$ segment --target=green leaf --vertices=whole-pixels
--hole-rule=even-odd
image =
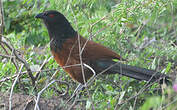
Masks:
[[[165,73],[168,73],[170,71],[172,64],[171,62],[168,62],[168,64],[166,68]]]
[[[161,97],[157,96],[152,97],[148,98],[141,108],[139,109],[142,110],[148,110],[154,108],[156,110],[158,109],[159,105],[161,105],[162,101]]]

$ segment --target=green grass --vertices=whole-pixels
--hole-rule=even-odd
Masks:
[[[24,0],[12,1],[4,0],[5,30],[4,36],[13,44],[14,48],[22,52],[23,56],[33,69],[38,69],[43,62],[51,56],[49,45],[49,39],[47,31],[45,27],[40,20],[36,20],[34,17],[36,14],[45,10],[54,9],[59,11],[65,15],[75,29],[82,35],[87,38],[105,28],[93,38],[93,41],[100,43],[105,46],[110,48],[115,51],[127,60],[126,64],[135,65],[141,67],[158,70],[169,75],[176,72],[177,58],[177,14],[177,1],[173,0],[145,0],[147,1],[139,0],[134,1],[130,0],[123,0],[119,2],[115,0],[71,0],[73,1],[63,0],[58,1],[52,0],[48,1],[44,0],[39,4],[37,2]],[[84,95],[80,98],[86,100],[86,108],[91,109],[92,104],[97,109],[114,109],[119,102],[125,101],[138,93],[143,88],[146,83],[137,81],[126,77],[121,77],[118,75],[111,75],[109,76],[102,76],[96,79],[92,85],[88,89],[90,96]],[[161,94],[153,89],[159,88],[159,84],[154,84],[136,97],[129,100],[123,104],[118,105],[118,109],[135,109],[146,110],[151,108],[155,110],[171,102],[177,98],[173,90],[169,87],[165,88]],[[20,82],[16,84],[14,92],[18,92],[28,94],[35,94],[41,90],[49,80],[55,71],[49,71],[47,72],[41,72],[37,85],[37,90],[34,92],[34,88],[31,84],[31,81],[27,74],[22,76]],[[0,62],[0,79],[15,75],[16,69],[11,60],[1,57],[2,62]],[[69,94],[72,94],[77,84],[71,80],[71,78],[61,69],[55,77],[58,79],[68,82],[70,86],[69,90]],[[14,80],[13,79],[1,83],[0,91],[9,91]],[[44,68],[44,70],[49,69],[58,68],[57,63],[51,58]],[[46,98],[51,98],[54,93],[56,95],[53,90],[48,89],[41,95]],[[174,109],[176,102],[167,107],[168,110]],[[0,49],[2,54],[6,54],[1,47]],[[20,88],[24,84],[25,89]],[[77,22],[75,23],[74,17],[76,18]],[[63,88],[59,86],[59,91]],[[104,17],[106,19],[99,20]],[[26,71],[24,67],[23,71]],[[96,22],[100,20],[97,24]]]

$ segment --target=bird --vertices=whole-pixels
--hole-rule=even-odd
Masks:
[[[120,60],[124,60],[122,57],[112,50],[102,45],[91,40],[85,38],[80,35],[72,26],[65,16],[60,12],[56,10],[48,10],[43,12],[36,15],[35,18],[42,19],[42,20],[47,28],[50,39],[50,49],[53,56],[55,60],[59,65],[59,66],[63,68],[65,72],[69,74],[69,75],[74,81],[78,82],[82,85],[83,85],[89,81],[89,79],[99,74],[105,75],[114,74],[120,74],[120,75],[129,77],[141,81],[153,82],[157,81],[161,84],[164,82],[168,82],[170,77],[157,71],[130,65],[125,64]],[[119,61],[115,61],[116,58]]]

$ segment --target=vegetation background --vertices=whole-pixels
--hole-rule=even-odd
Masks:
[[[65,104],[67,96],[71,96],[78,84],[72,81],[70,77],[60,68],[51,56],[49,45],[49,39],[47,31],[41,21],[34,18],[35,15],[46,10],[57,10],[65,15],[75,29],[83,36],[88,38],[93,37],[93,41],[100,43],[110,48],[118,53],[125,59],[127,59],[126,63],[132,65],[156,70],[169,75],[175,75],[177,71],[177,1],[175,0],[3,0],[4,20],[5,23],[3,36],[13,47],[20,57],[22,57],[28,64],[34,76],[39,73],[39,76],[37,77],[35,86],[34,87],[25,67],[22,66],[22,62],[16,59],[14,52],[9,50],[5,51],[2,44],[0,50],[0,92],[9,93],[13,89],[13,93],[19,93],[36,96],[37,93],[49,83],[52,76],[56,79],[67,82],[69,85],[69,89],[67,90],[67,86],[55,83],[44,91],[41,97],[49,99],[58,95],[57,91],[68,91],[66,97],[58,97],[62,99],[61,107],[67,109],[68,109]],[[78,105],[78,109],[82,108],[87,109],[94,109],[98,110],[103,109],[138,110],[157,110],[162,109],[173,110],[177,110],[176,102],[177,98],[176,94],[171,87],[161,86],[158,84],[154,84],[150,86],[145,82],[140,82],[130,78],[119,76],[121,75],[110,75],[108,76],[99,76],[77,100],[78,103],[74,103],[69,106]],[[17,76],[17,67],[22,67],[21,72],[22,73],[18,79],[16,84],[13,86],[14,81]],[[5,57],[6,53],[8,56]]]

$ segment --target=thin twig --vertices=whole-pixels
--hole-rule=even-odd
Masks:
[[[68,93],[69,89],[69,84],[68,83],[64,81],[56,80],[57,84],[59,85],[60,84],[61,85],[62,84],[67,86],[66,91],[63,93],[59,95],[59,97],[64,96]],[[56,89],[56,87],[54,91],[58,93],[60,92],[57,90]]]
[[[1,57],[9,58],[12,59],[10,58],[15,58],[15,56],[8,55],[0,54]]]
[[[176,102],[177,102],[177,96],[175,99],[166,105],[161,108],[163,110],[172,104]]]
[[[63,95],[67,94],[69,90],[69,84],[67,82],[58,80],[53,80],[45,86],[38,94],[37,99],[34,101],[36,101],[34,110],[38,110],[37,109],[39,110],[39,106],[38,105],[40,98],[41,94],[51,85],[55,82],[57,82],[61,84],[65,84],[67,87],[67,88],[66,92],[62,94]],[[61,96],[62,95],[60,95],[60,96]]]
[[[155,81],[154,82],[149,84],[149,82],[148,82],[144,85],[145,86],[141,88],[143,89],[140,89],[138,93],[137,93],[133,96],[122,102],[116,105],[117,106],[121,105],[126,103],[132,99],[135,98],[145,91],[145,89],[149,88],[151,86],[159,80]]]
[[[133,106],[133,110],[135,110],[135,107],[137,100],[138,97],[135,97],[134,103]]]
[[[81,64],[82,77],[83,77],[83,80],[85,85],[86,84],[86,79],[85,79],[86,77],[85,77],[85,73],[84,73],[84,65],[83,64],[84,62],[82,61],[82,47],[81,47],[81,41],[80,41],[80,37],[82,37],[79,35],[79,33],[77,35],[78,36],[79,59],[80,59],[80,64]],[[76,27],[78,32],[78,25],[77,25],[77,20],[74,11],[73,10],[70,2],[70,8],[74,16],[74,20],[76,25],[77,25]],[[89,98],[91,100],[91,97],[88,90],[87,85],[85,86],[85,88],[87,91]],[[92,102],[92,103],[94,103]],[[93,105],[93,104],[92,105]]]
[[[38,94],[36,101],[34,110],[38,110],[37,109],[39,110],[39,108],[38,104],[41,94],[52,84],[57,80],[53,80],[43,88]]]
[[[19,69],[19,67],[16,62],[15,58],[11,57],[10,60],[12,59],[12,63],[15,65],[16,69]],[[2,43],[2,41],[0,44],[3,49],[7,55],[9,55],[8,51],[4,46]],[[10,56],[12,56],[11,54]]]
[[[15,74],[15,75],[8,77],[2,78],[0,81],[0,83],[4,82],[8,80],[12,80],[16,77],[17,77],[18,74]],[[22,72],[21,74],[23,74]]]
[[[3,6],[3,2],[0,0],[0,44],[1,42],[3,33],[4,23],[4,19]]]
[[[39,70],[36,75],[35,77],[36,81],[41,71],[50,60],[52,57],[48,57],[50,58],[44,60],[43,64],[40,66]]]
[[[35,85],[35,77],[34,77],[30,68],[30,66],[26,61],[26,60],[20,57],[17,53],[15,49],[6,41],[4,37],[2,37],[2,43],[6,45],[13,53],[16,57],[16,59],[17,59],[24,64],[25,67],[28,72],[28,74],[30,77],[32,81],[32,84]]]
[[[57,68],[50,69],[40,70],[32,70],[32,72],[43,72],[56,71],[60,70],[62,68],[66,68],[75,66],[79,66],[82,64],[77,64],[73,65],[70,65],[64,66],[60,68],[61,67]],[[1,79],[0,82],[1,83],[14,78],[18,75],[16,73],[15,75],[7,77]],[[27,71],[23,71],[25,72],[21,72],[21,74],[25,74],[29,72]],[[53,80],[54,75],[53,73],[51,80],[52,78]]]
[[[18,79],[21,73],[22,69],[24,65],[25,64],[22,64],[20,70],[17,70],[18,75],[17,75],[13,84],[12,85],[9,99],[9,110],[13,109],[12,108],[12,98],[13,90]]]
[[[71,105],[68,110],[72,110],[72,109],[76,103],[77,102],[76,98],[77,100],[78,95],[77,93],[74,101]]]

